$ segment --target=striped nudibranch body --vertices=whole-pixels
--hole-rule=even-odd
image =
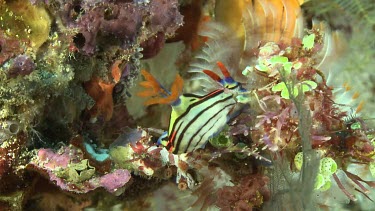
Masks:
[[[245,91],[238,82],[235,81],[230,75],[228,71],[222,63],[218,61],[218,65],[224,75],[224,79],[222,79],[216,74],[209,70],[204,70],[203,72],[213,79],[221,84],[221,88],[213,91],[203,96],[199,96],[192,94],[185,94],[179,95],[177,99],[170,103],[172,109],[168,132],[165,136],[161,137],[158,142],[166,147],[167,149],[175,154],[187,153],[199,148],[203,148],[209,139],[220,133],[228,122],[237,112],[236,104],[237,105],[235,97],[236,93]]]
[[[172,105],[172,110],[168,134],[170,135],[166,147],[170,149],[173,153],[178,154],[190,152],[198,148],[204,147],[208,140],[221,131],[228,121],[231,113],[232,113],[236,104],[233,94],[225,93],[223,89],[221,90],[216,90],[202,97],[197,97],[187,94],[180,97],[181,101],[189,101],[190,103],[184,111],[179,111],[180,109]]]

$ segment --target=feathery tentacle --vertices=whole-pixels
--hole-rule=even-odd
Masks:
[[[155,77],[145,70],[142,70],[141,73],[144,77],[145,81],[140,82],[140,85],[147,89],[145,90],[140,92],[136,95],[143,97],[152,97],[143,104],[147,105],[160,104],[171,104],[178,100],[179,96],[182,94],[183,86],[183,79],[177,73],[174,83],[173,83],[171,88],[171,92],[170,92],[163,87],[155,78]]]

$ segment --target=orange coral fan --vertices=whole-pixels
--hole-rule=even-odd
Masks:
[[[181,93],[182,93],[183,85],[183,79],[177,74],[174,82],[172,85],[171,89],[171,93],[170,93],[163,87],[161,85],[152,75],[145,70],[142,70],[141,73],[144,77],[145,81],[141,82],[140,85],[148,89],[138,93],[138,96],[145,97],[152,97],[145,102],[145,105],[160,104],[170,104],[177,100]]]
[[[90,80],[90,81],[85,83],[84,86],[86,91],[88,95],[93,98],[96,103],[95,104],[90,110],[91,117],[96,117],[102,114],[106,121],[110,120],[112,116],[113,112],[113,106],[114,108],[112,95],[115,84],[109,84],[104,82],[100,79],[96,77],[95,77]]]

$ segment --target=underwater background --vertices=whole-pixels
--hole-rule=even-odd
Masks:
[[[77,0],[0,0],[0,210],[232,210],[375,210],[375,32],[375,3],[371,0]]]

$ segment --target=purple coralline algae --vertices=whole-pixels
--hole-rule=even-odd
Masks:
[[[152,0],[154,1],[150,1],[149,8],[150,6],[149,11],[151,15],[150,19],[151,27],[152,31],[156,32],[160,31],[165,32],[165,34],[169,35],[173,34],[182,23],[182,15],[179,13],[178,8],[178,2],[174,0]]]
[[[86,54],[92,55],[95,51],[97,43],[99,42],[98,37],[100,36],[102,40],[108,40],[110,35],[111,43],[113,40],[120,42],[120,46],[125,49],[136,43],[136,39],[141,39],[143,41],[155,34],[161,32],[169,36],[173,34],[182,23],[182,17],[178,10],[178,5],[176,0],[170,0],[166,1],[158,0],[153,0],[146,4],[138,4],[130,2],[115,2],[102,3],[95,6],[68,4],[65,6],[67,14],[70,14],[74,7],[82,7],[87,9],[87,12],[76,20],[70,15],[66,15],[65,18],[66,24],[70,27],[78,28],[84,39],[84,43],[82,49]],[[146,31],[141,32],[142,26],[146,26]]]
[[[122,187],[130,180],[131,176],[128,170],[120,169],[118,169],[113,172],[105,175],[99,178],[99,182],[100,186],[104,187],[108,192],[113,193],[118,189]]]

